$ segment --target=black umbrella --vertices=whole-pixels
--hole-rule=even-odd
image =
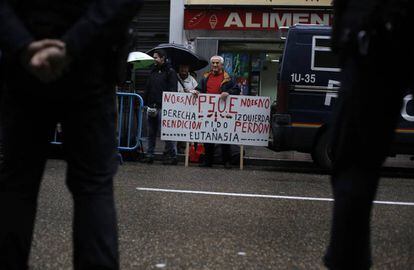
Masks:
[[[174,68],[174,69],[178,70],[178,66],[181,64],[185,64],[189,65],[191,71],[196,71],[202,69],[208,65],[208,61],[202,57],[196,54],[189,49],[184,46],[179,44],[169,43],[163,43],[165,44],[160,44],[154,48],[153,48],[146,52],[148,55],[153,56],[154,51],[158,49],[162,49],[167,52],[167,56]]]

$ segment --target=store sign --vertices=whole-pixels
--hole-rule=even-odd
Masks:
[[[261,5],[282,6],[332,6],[332,0],[187,0],[185,5]]]
[[[163,97],[161,121],[161,139],[166,140],[190,142],[215,143],[242,145],[267,146],[269,137],[270,128],[270,107],[271,103],[269,97],[247,96],[229,96],[226,101],[221,100],[219,95],[201,94],[197,97],[187,93],[164,92]]]
[[[189,30],[278,30],[282,27],[288,27],[297,24],[307,24],[332,25],[333,14],[328,11],[300,11],[296,10],[292,11],[283,10],[270,12],[253,10],[214,10],[192,9],[186,9],[184,16],[184,29]]]

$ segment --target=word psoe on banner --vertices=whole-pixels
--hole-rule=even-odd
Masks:
[[[269,137],[270,127],[270,97],[242,96],[229,96],[225,101],[221,100],[219,95],[201,94],[197,97],[187,93],[182,93],[164,92],[163,96],[161,134],[161,139],[166,140],[196,142],[221,143],[243,145],[248,145],[267,146]]]

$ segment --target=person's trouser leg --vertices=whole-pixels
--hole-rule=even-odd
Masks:
[[[230,163],[231,161],[231,145],[227,144],[221,144],[221,150],[222,160],[223,164]]]
[[[74,243],[74,270],[104,269],[119,269],[118,240],[116,215],[113,192],[113,177],[117,169],[115,127],[115,108],[114,104],[115,93],[107,93],[79,102],[66,103],[66,114],[63,119],[63,131],[65,135],[64,148],[67,155],[68,166],[67,175],[67,185],[73,197],[74,203],[73,239]],[[70,110],[74,105],[77,110]]]
[[[165,141],[165,152],[167,157],[172,158],[176,158],[177,154],[177,142],[175,141]]]
[[[156,144],[156,140],[159,127],[160,123],[159,125],[158,115],[157,117],[152,117],[148,116],[147,118],[148,128],[148,139],[147,156],[149,157],[153,157],[154,155]]]
[[[14,269],[18,270],[27,269],[37,205],[37,198],[41,179],[44,168],[48,143],[48,139],[53,131],[53,121],[48,121],[53,112],[47,112],[46,106],[42,105],[34,99],[29,99],[23,95],[22,97],[12,96],[6,94],[0,113],[0,123],[3,142],[4,157],[0,165],[0,269],[5,270]]]
[[[335,201],[333,211],[333,216],[330,246],[325,257],[325,263],[331,269],[357,269],[355,270],[369,269],[371,262],[370,239],[370,218],[372,206],[378,184],[379,176],[371,171],[360,168],[350,168],[347,170],[341,170],[332,177],[332,184]]]
[[[384,74],[385,71],[377,70],[365,62],[349,58],[343,70],[344,79],[338,104],[332,143],[334,159],[332,181],[334,202],[330,244],[324,259],[326,266],[330,269],[369,269],[371,264],[370,239],[370,218],[372,205],[378,184],[380,168],[387,154],[392,140],[397,119],[401,105],[403,87],[388,79],[389,74]],[[378,68],[383,68],[378,63]]]
[[[215,145],[216,144],[206,143],[204,144],[205,150],[205,158],[204,163],[210,165],[212,165],[214,161]]]

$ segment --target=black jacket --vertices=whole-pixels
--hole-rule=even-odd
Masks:
[[[176,72],[167,64],[165,64],[160,67],[156,66],[152,69],[149,77],[147,81],[145,90],[144,95],[144,102],[146,106],[161,108],[162,102],[162,94],[164,91],[169,92],[177,92],[178,81]]]
[[[19,64],[19,52],[33,41],[45,38],[62,39],[66,44],[68,53],[72,59],[72,70],[82,77],[86,73],[94,73],[98,77],[105,78],[104,74],[114,73],[115,60],[127,40],[128,26],[131,20],[141,6],[142,0],[0,0],[0,48],[3,52],[8,66],[15,66]],[[21,68],[14,68],[15,73],[22,72]]]

